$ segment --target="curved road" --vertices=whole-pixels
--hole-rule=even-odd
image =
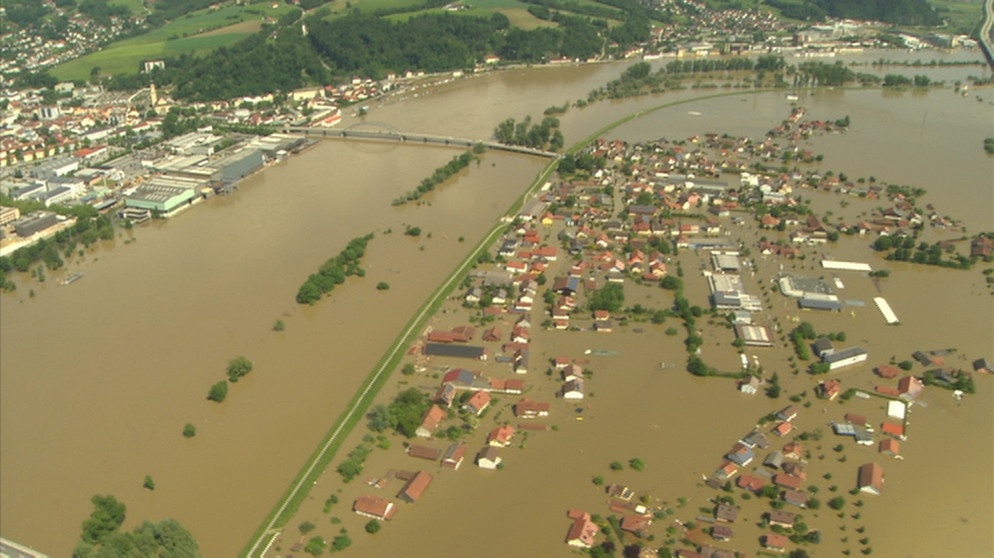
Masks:
[[[994,0],[985,0],[984,21],[981,28],[980,39],[981,47],[987,59],[989,65],[994,69],[994,48],[992,48],[992,40],[991,31],[994,24]]]

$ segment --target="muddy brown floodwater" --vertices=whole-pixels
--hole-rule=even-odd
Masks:
[[[211,200],[173,219],[128,231],[67,266],[86,275],[68,288],[21,278],[17,292],[0,296],[0,533],[55,556],[69,555],[95,493],[111,493],[128,505],[127,528],[143,519],[176,518],[193,532],[206,556],[232,556],[240,551],[335,418],[417,307],[493,224],[545,164],[541,159],[490,153],[420,205],[389,205],[459,151],[446,148],[328,142],[246,180],[235,195]],[[360,519],[346,510],[362,479],[342,489],[341,501],[329,516],[320,512],[326,497],[340,488],[335,473],[324,476],[286,532],[291,540],[298,522],[312,518],[327,539],[339,531],[328,519],[339,516],[354,540],[353,555],[446,556],[470,551],[481,556],[566,555],[567,507],[604,511],[603,494],[589,483],[610,461],[641,457],[648,465],[642,473],[626,470],[611,477],[672,506],[683,496],[692,511],[714,492],[700,487],[700,475],[712,471],[730,444],[781,402],[739,395],[726,381],[698,379],[659,364],[685,360],[681,338],[662,334],[671,323],[621,335],[535,331],[533,362],[559,355],[583,358],[586,348],[612,349],[615,357],[587,356],[595,373],[582,423],[562,400],[554,402],[552,420],[560,431],[531,433],[524,449],[509,448],[503,471],[483,472],[468,463],[460,472],[440,475],[417,506],[408,506],[374,538],[364,535]],[[926,188],[940,212],[963,220],[969,231],[989,229],[994,217],[991,193],[992,159],[983,156],[980,139],[989,134],[990,105],[944,91],[893,96],[875,91],[824,92],[801,99],[813,118],[852,117],[850,134],[813,139],[813,150],[826,154],[825,168]],[[992,385],[989,377],[978,377],[978,394],[957,403],[944,391],[929,389],[925,406],[915,408],[904,462],[886,462],[887,492],[862,508],[862,520],[879,556],[991,556]],[[992,299],[979,271],[963,272],[883,263],[857,240],[831,248],[835,255],[886,266],[893,274],[880,285],[903,325],[887,329],[870,300],[877,292],[867,277],[842,275],[846,297],[867,301],[854,315],[804,316],[820,331],[843,331],[870,351],[869,365],[840,372],[843,382],[870,387],[870,367],[918,349],[956,347],[955,365],[968,366],[967,358],[994,357]],[[459,81],[405,102],[374,104],[369,118],[406,130],[485,138],[500,119],[540,114],[544,108],[578,98],[620,73],[621,65],[519,70]],[[612,134],[633,142],[715,131],[759,137],[790,110],[781,93],[742,95],[665,109]],[[352,278],[313,308],[297,306],[292,297],[303,280],[355,236],[376,232],[364,258],[365,278]],[[687,91],[572,110],[561,117],[569,144],[621,116],[699,93]],[[219,406],[205,401],[206,391],[235,355],[246,355],[256,365]],[[826,466],[843,492],[851,488],[855,463],[878,458],[872,449],[852,447],[849,461]],[[727,334],[716,328],[704,356],[718,366],[735,365]],[[837,407],[817,402],[801,415],[806,429],[842,415]],[[375,451],[366,465],[370,476],[393,464],[400,440],[388,451]],[[782,371],[785,394],[813,389],[811,378]],[[815,200],[841,215],[873,208],[855,201],[844,209],[833,196]],[[556,384],[537,371],[528,375],[538,394],[554,392]],[[763,362],[784,363],[788,348],[753,351]],[[690,282],[700,281],[696,254],[680,254]],[[831,556],[844,548],[836,535],[817,549]],[[625,292],[665,306],[659,290]],[[413,386],[437,384],[430,370],[409,380]],[[760,277],[776,271],[777,261],[759,261]],[[195,439],[180,436],[187,421],[199,428]],[[401,234],[407,224],[424,230],[417,239]],[[773,297],[781,320],[795,313]],[[145,474],[156,480],[154,493],[141,488]],[[277,318],[286,322],[286,332],[270,331]],[[360,429],[343,446],[358,444]]]

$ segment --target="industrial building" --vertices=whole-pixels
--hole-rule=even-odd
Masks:
[[[125,205],[129,208],[147,209],[153,213],[165,217],[170,216],[194,203],[200,192],[206,185],[206,181],[186,178],[158,176],[141,185],[132,193],[125,197]]]
[[[38,211],[30,214],[13,222],[13,226],[17,235],[23,238],[27,238],[44,230],[58,223],[60,219],[58,215],[52,212]]]

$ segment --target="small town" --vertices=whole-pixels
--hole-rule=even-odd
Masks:
[[[870,353],[840,332],[816,333],[806,314],[842,315],[866,305],[843,296],[848,284],[882,279],[867,263],[825,259],[804,275],[784,271],[823,254],[829,244],[911,234],[929,228],[942,233],[955,222],[932,207],[920,215],[904,189],[801,172],[753,175],[755,161],[782,161],[786,153],[813,160],[800,146],[812,134],[844,134],[844,126],[803,119],[804,109],[793,106],[788,117],[762,141],[713,135],[636,145],[601,139],[576,158],[591,168],[547,182],[521,210],[409,351],[398,384],[438,382],[437,388],[403,390],[392,403],[375,405],[368,418],[377,446],[399,455],[394,469],[358,473],[369,447],[337,466],[346,483],[354,476],[367,477],[367,488],[351,503],[353,512],[372,521],[364,527],[372,533],[423,498],[430,498],[430,484],[471,465],[491,472],[515,466],[516,452],[566,428],[586,428],[597,383],[610,381],[596,364],[610,362],[611,349],[589,349],[580,354],[562,354],[533,340],[593,331],[608,348],[614,336],[636,335],[651,324],[683,323],[665,335],[686,335],[687,368],[693,375],[725,377],[724,388],[752,398],[770,398],[771,412],[741,426],[742,436],[714,449],[715,469],[701,471],[700,494],[708,503],[694,511],[683,497],[646,493],[595,474],[590,489],[604,492],[603,509],[578,509],[563,501],[565,545],[603,557],[623,548],[625,556],[731,557],[758,554],[811,556],[832,530],[841,529],[845,555],[874,552],[864,527],[856,526],[860,508],[885,495],[886,470],[902,466],[902,448],[915,442],[910,417],[926,390],[942,390],[958,400],[973,394],[974,374],[989,375],[994,364],[987,355],[972,355],[966,368],[953,364],[954,349],[923,351],[888,359]],[[894,205],[867,216],[864,226],[840,220],[828,226],[798,199],[803,195]],[[859,318],[898,328],[899,318],[883,297],[874,297],[874,306]],[[798,376],[809,387],[780,405],[782,374]],[[718,352],[740,357],[741,368],[721,372],[701,357]],[[627,297],[643,292],[666,293],[660,308],[623,305]],[[305,531],[296,543],[286,532],[275,540],[275,550],[301,551],[308,543]],[[712,308],[691,307],[683,293],[705,287]],[[611,462],[610,471],[644,470],[643,459]],[[774,274],[773,289],[746,287],[746,278]],[[772,365],[764,354],[779,345],[789,350],[787,361]],[[401,436],[399,449],[387,435],[391,425]],[[739,183],[722,181],[728,170],[740,175]],[[711,344],[708,331],[717,329],[719,341]],[[764,233],[778,239],[749,241]],[[964,250],[982,243],[961,241]]]

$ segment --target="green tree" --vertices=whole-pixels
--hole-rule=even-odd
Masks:
[[[249,373],[253,368],[252,362],[243,356],[238,356],[230,361],[226,371],[230,381],[234,383],[238,381],[238,379]]]
[[[217,402],[223,402],[227,396],[228,390],[228,383],[223,380],[212,385],[209,391],[207,398],[209,400]]]
[[[641,471],[644,469],[645,465],[644,461],[637,457],[636,457],[629,460],[629,465],[633,470],[637,471]]]
[[[96,495],[91,498],[94,508],[89,518],[82,523],[82,531],[81,538],[84,542],[96,545],[103,543],[118,529],[125,519],[126,506],[111,495]]]
[[[305,546],[304,552],[316,557],[323,554],[326,547],[326,542],[319,536],[315,536],[310,539]]]
[[[196,436],[197,431],[196,426],[190,423],[186,423],[183,428],[183,436],[187,438],[191,438]]]
[[[331,548],[333,552],[343,551],[353,543],[346,533],[343,532],[332,539]]]
[[[153,491],[155,490],[155,483],[153,479],[150,475],[146,475],[143,484],[143,488]]]
[[[622,309],[624,304],[624,297],[623,286],[618,283],[609,283],[604,287],[596,291],[591,298],[590,307],[591,310],[606,310],[610,312],[616,312]]]
[[[376,286],[377,291],[378,290],[388,290],[390,287],[388,283],[384,282],[379,282]]]
[[[371,519],[370,521],[365,524],[365,531],[370,534],[374,534],[380,531],[381,527],[380,522],[375,519]]]
[[[303,536],[310,532],[315,528],[315,524],[309,521],[305,521],[299,524],[298,529]]]

